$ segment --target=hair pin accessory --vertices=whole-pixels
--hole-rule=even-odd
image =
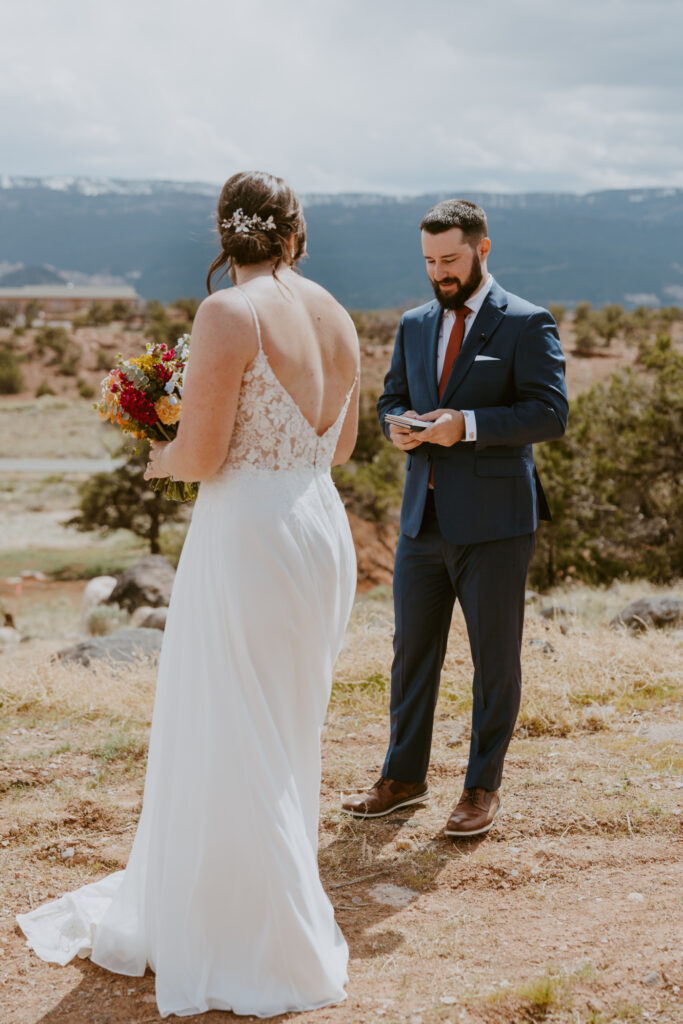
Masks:
[[[257,214],[248,217],[241,208],[237,208],[233,213],[229,219],[225,219],[220,222],[221,229],[226,229],[233,228],[236,233],[240,233],[249,234],[252,229],[257,228],[264,231],[275,230],[276,226],[272,214],[265,220]]]

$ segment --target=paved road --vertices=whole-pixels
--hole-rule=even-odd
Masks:
[[[0,458],[0,473],[30,473],[44,475],[61,474],[92,474],[98,472],[110,472],[123,463],[124,459],[99,458]]]

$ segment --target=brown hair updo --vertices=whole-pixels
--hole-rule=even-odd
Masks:
[[[208,294],[212,293],[212,276],[223,267],[231,271],[233,264],[244,266],[273,260],[273,275],[283,263],[289,265],[297,262],[306,252],[306,227],[301,205],[294,191],[281,178],[262,172],[252,171],[238,173],[230,177],[222,188],[217,205],[217,226],[222,251],[211,264],[206,279]],[[257,218],[257,222],[249,226],[247,231],[237,231],[240,219]],[[289,242],[293,233],[294,237],[293,255]]]

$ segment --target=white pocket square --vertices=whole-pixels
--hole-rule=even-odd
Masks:
[[[500,357],[496,357],[484,355],[476,355],[474,361],[500,361]]]

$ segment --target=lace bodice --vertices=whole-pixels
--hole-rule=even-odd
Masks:
[[[320,436],[306,419],[297,404],[276,376],[263,349],[259,321],[251,300],[242,292],[250,308],[257,332],[259,349],[256,356],[243,375],[234,427],[227,458],[220,471],[221,474],[235,468],[251,468],[256,470],[279,471],[306,468],[328,470],[332,462],[356,380],[349,391],[336,421]]]

